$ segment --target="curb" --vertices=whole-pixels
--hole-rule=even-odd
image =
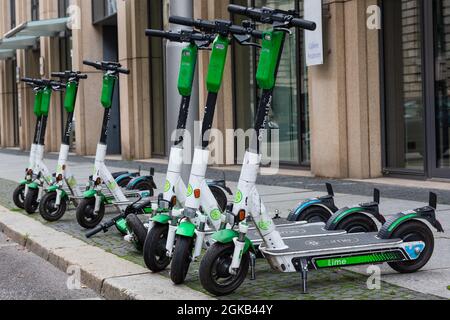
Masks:
[[[213,298],[185,286],[176,286],[168,279],[160,275],[154,274],[142,267],[118,257],[101,249],[87,244],[71,236],[48,227],[37,221],[18,213],[11,212],[0,206],[0,231],[12,240],[50,263],[62,271],[66,273],[69,267],[78,266],[80,270],[82,283],[99,294],[104,298],[110,300],[212,300]]]

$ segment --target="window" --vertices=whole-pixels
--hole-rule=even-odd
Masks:
[[[421,171],[425,170],[425,123],[424,119],[425,107],[424,99],[423,68],[422,0],[403,0],[401,1],[383,1],[384,19],[384,62],[385,74],[384,78],[385,114],[385,140],[386,168]]]
[[[278,75],[270,117],[268,125],[270,129],[279,129],[280,147],[280,163],[306,166],[310,164],[310,139],[308,93],[307,70],[304,63],[303,32],[298,30],[293,30],[292,36],[287,37]],[[234,64],[240,68],[235,68],[234,79],[235,86],[234,90],[236,118],[235,123],[236,129],[247,130],[253,126],[255,114],[255,106],[261,94],[256,89],[256,72],[259,50],[234,45],[233,52]],[[277,9],[290,10],[295,9],[301,13],[303,9],[303,1],[291,0],[240,0],[233,3],[248,6],[261,7],[266,6]],[[236,16],[235,23],[240,23],[247,18],[240,16]]]
[[[31,0],[31,17],[32,21],[36,21],[39,20],[39,0]]]
[[[112,17],[115,17],[117,13],[117,0],[92,0],[92,1],[93,23],[96,24],[108,19]]]

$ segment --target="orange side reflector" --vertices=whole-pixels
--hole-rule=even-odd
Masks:
[[[195,198],[199,199],[201,195],[201,190],[200,189],[196,189],[195,191],[194,189],[194,194]]]
[[[244,221],[246,217],[246,213],[245,210],[240,210],[238,215],[239,219],[239,221]]]
[[[175,207],[177,203],[177,197],[175,196],[173,197],[171,202],[173,207]]]

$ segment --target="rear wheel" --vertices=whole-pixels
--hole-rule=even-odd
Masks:
[[[16,206],[20,209],[24,209],[25,192],[26,186],[27,185],[21,184],[14,190],[13,195],[13,201]]]
[[[322,207],[316,206],[311,207],[306,209],[298,216],[297,221],[305,221],[309,223],[318,223],[322,222],[325,223],[330,219],[331,215],[330,211]]]
[[[391,237],[393,239],[401,239],[405,242],[421,241],[425,243],[425,247],[423,252],[422,252],[417,260],[401,262],[394,262],[388,263],[390,267],[400,273],[412,273],[417,271],[424,267],[428,262],[433,254],[434,248],[434,239],[433,234],[429,227],[422,222],[418,221],[410,221],[398,227],[394,232]]]
[[[131,181],[131,177],[127,177],[122,179],[118,182],[117,181],[118,186],[122,188],[126,188],[130,182]]]
[[[167,224],[163,225],[164,224],[155,223],[154,225],[148,233],[144,245],[144,249],[143,251],[145,264],[151,271],[156,272],[160,272],[166,269],[170,263],[171,259],[167,255],[166,245],[169,227]]]
[[[76,212],[77,221],[81,227],[87,229],[91,229],[97,226],[103,219],[105,212],[105,206],[103,202],[101,203],[99,212],[95,213],[95,203],[96,199],[95,198],[83,199],[78,206]]]
[[[344,230],[348,233],[362,233],[377,232],[378,228],[373,219],[364,214],[354,214],[356,215],[351,215],[345,218],[337,224],[336,230]]]
[[[25,211],[29,214],[33,214],[38,210],[39,204],[38,199],[39,193],[39,189],[29,189],[26,196],[25,195],[24,207]]]
[[[135,245],[137,249],[137,250],[142,251],[147,235],[147,230],[142,222],[138,217],[137,215],[133,214],[132,214],[127,217],[126,222],[127,220],[127,225],[130,231],[134,236]]]
[[[229,270],[232,261],[234,250],[234,244],[232,243],[225,244],[215,243],[207,251],[201,262],[199,272],[200,281],[204,289],[216,296],[224,296],[232,293],[242,285],[248,273],[250,257],[249,251],[242,256],[242,258],[240,269],[234,274],[230,274]]]
[[[42,199],[39,205],[39,210],[40,214],[46,221],[53,222],[60,220],[66,212],[67,204],[67,198],[61,198],[60,206],[56,207],[57,192],[48,192]]]
[[[192,260],[192,253],[195,239],[191,237],[177,236],[176,241],[175,249],[173,254],[170,275],[173,283],[178,285],[184,283]]]

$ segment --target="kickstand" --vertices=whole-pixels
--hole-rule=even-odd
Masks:
[[[250,256],[250,266],[251,276],[250,280],[252,281],[256,280],[256,255],[253,253],[251,253]]]
[[[300,261],[301,265],[301,274],[302,278],[303,294],[307,294],[308,292],[308,287],[307,283],[308,277],[308,264],[307,260],[303,259]]]

